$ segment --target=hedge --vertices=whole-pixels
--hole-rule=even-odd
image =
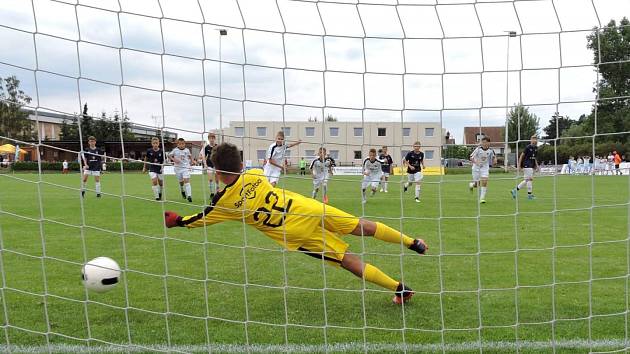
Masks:
[[[471,174],[472,172],[472,168],[470,167],[459,167],[455,168],[446,168],[445,170],[445,174],[448,175],[454,175]],[[490,168],[490,170],[489,170],[491,174],[506,173],[503,167],[499,168]]]
[[[16,162],[11,165],[13,170],[18,171],[39,171],[38,162]],[[41,167],[42,171],[62,171],[62,162],[42,162]],[[144,163],[140,162],[123,162],[123,169],[126,171],[139,171],[143,169]],[[107,162],[107,170],[114,172],[120,170],[120,162]],[[69,170],[74,171],[80,171],[80,166],[78,162],[69,162]]]

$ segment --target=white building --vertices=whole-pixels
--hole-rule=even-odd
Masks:
[[[393,122],[350,122],[328,121],[321,122],[295,121],[231,121],[228,126],[223,129],[225,140],[238,146],[243,150],[243,161],[251,161],[253,165],[261,165],[266,156],[266,152],[270,144],[274,141],[277,132],[284,129],[288,144],[302,139],[302,143],[290,149],[287,157],[290,164],[295,165],[301,157],[310,158],[315,156],[319,147],[324,146],[339,165],[354,165],[362,163],[363,159],[367,157],[370,148],[379,149],[383,146],[388,146],[389,152],[393,158],[396,165],[400,164],[404,155],[411,149],[414,142],[419,140],[425,153],[425,165],[430,166],[440,166],[441,148],[445,138],[445,131],[438,122],[411,122],[407,123]],[[214,131],[219,135],[220,131]]]

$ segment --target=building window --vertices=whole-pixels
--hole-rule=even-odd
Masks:
[[[243,137],[244,135],[244,127],[235,127],[235,136],[238,137]]]
[[[313,127],[306,127],[305,130],[305,136],[308,137],[314,137],[315,135],[315,128]]]
[[[337,150],[330,150],[329,152],[329,156],[334,159],[337,160],[339,159],[339,151]]]
[[[425,136],[428,137],[433,137],[434,135],[434,130],[436,129],[432,128],[425,128]]]
[[[403,128],[403,137],[409,137],[411,132],[411,128]]]
[[[355,127],[354,130],[354,136],[357,137],[362,137],[363,135],[363,128],[359,127]]]
[[[257,132],[257,136],[260,137],[266,137],[267,135],[267,128],[265,127],[258,127],[256,128]]]
[[[289,127],[284,127],[282,130],[284,131],[285,137],[290,137],[291,135],[291,128]]]
[[[315,150],[305,150],[305,156],[308,157],[314,157],[315,155]]]
[[[257,150],[257,159],[259,160],[263,160],[267,157],[265,156],[266,154],[266,150]]]
[[[401,158],[404,159],[405,157],[409,152],[409,150],[401,150]]]
[[[378,128],[377,131],[377,136],[381,137],[385,137],[386,135],[386,128]]]
[[[337,127],[331,127],[329,128],[330,136],[333,137],[338,137],[339,135],[339,128]]]
[[[362,160],[360,159],[362,159],[362,151],[358,150],[359,151],[354,151],[354,159]]]
[[[434,157],[434,150],[429,150],[425,151],[425,159],[433,159]]]

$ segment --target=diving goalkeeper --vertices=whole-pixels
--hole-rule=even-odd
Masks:
[[[202,213],[186,216],[180,216],[171,211],[165,211],[165,222],[167,227],[200,227],[230,220],[243,220],[265,234],[286,249],[300,252],[313,257],[324,260],[329,264],[344,268],[360,278],[395,292],[393,303],[400,304],[407,302],[414,294],[412,289],[393,279],[371,264],[365,263],[356,255],[348,252],[348,244],[341,239],[340,235],[372,236],[385,242],[403,244],[408,248],[422,255],[429,249],[422,239],[413,239],[384,224],[359,218],[313,199],[283,189],[273,188],[264,175],[263,171],[258,169],[243,171],[243,166],[238,148],[234,144],[224,143],[217,146],[211,158],[219,178],[226,187],[215,195],[210,205]]]

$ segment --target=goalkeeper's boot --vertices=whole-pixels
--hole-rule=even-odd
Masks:
[[[512,189],[511,191],[511,195],[513,199],[516,199],[517,195],[517,191],[516,189]]]
[[[192,204],[192,197],[190,196],[187,197],[188,202],[191,202]]]
[[[528,199],[530,200],[534,200],[537,198],[532,194],[528,194]]]
[[[402,305],[401,304],[408,302],[415,293],[412,289],[408,287],[401,283],[400,282],[396,290],[395,295],[392,301],[393,301],[394,304]]]
[[[427,245],[422,239],[415,239],[413,243],[413,244],[408,247],[411,250],[416,252],[420,254],[425,254],[429,247]]]

